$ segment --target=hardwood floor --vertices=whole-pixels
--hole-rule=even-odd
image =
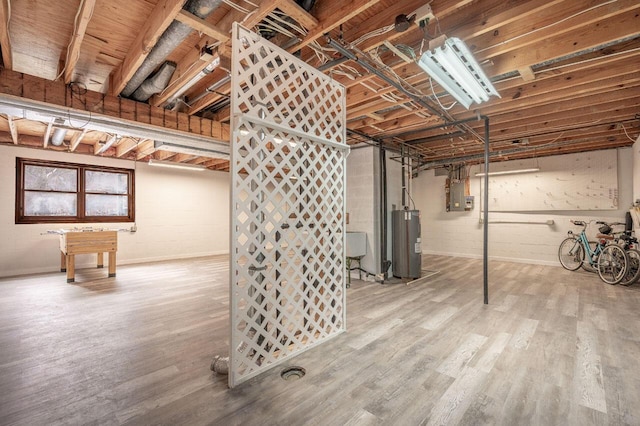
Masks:
[[[424,266],[441,272],[422,283],[382,285],[354,280],[347,292],[347,333],[286,363],[305,367],[307,376],[294,382],[280,379],[281,366],[232,390],[227,389],[225,376],[217,376],[208,369],[212,356],[228,352],[228,257],[218,257],[118,267],[117,278],[105,279],[103,269],[77,270],[75,284],[67,284],[63,272],[0,280],[0,425],[76,424],[259,425],[265,424],[372,425],[465,424],[534,425],[640,424],[640,287],[607,286],[591,273],[566,271],[562,268],[501,262],[490,262],[490,305],[482,305],[482,268],[479,260],[424,255]]]

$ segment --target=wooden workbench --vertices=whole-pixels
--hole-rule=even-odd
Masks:
[[[103,268],[104,257],[104,253],[108,252],[108,277],[116,277],[117,231],[68,231],[60,234],[61,266],[61,271],[67,273],[67,283],[75,282],[75,254],[88,254],[97,253],[97,268]]]

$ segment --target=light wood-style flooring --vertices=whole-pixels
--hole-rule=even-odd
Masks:
[[[421,424],[510,425],[640,425],[640,287],[607,286],[593,274],[554,267],[502,262],[490,262],[490,305],[482,305],[482,262],[478,260],[424,255],[424,266],[441,272],[419,284],[379,284],[354,280],[347,292],[347,333],[229,391],[225,376],[217,376],[208,369],[213,355],[228,352],[228,258],[223,256],[161,263],[119,266],[117,278],[105,278],[104,269],[77,270],[75,284],[66,284],[64,272],[0,279],[0,425],[108,424],[225,425],[417,425]],[[288,364],[305,367],[307,375],[298,381],[284,381],[278,374]]]

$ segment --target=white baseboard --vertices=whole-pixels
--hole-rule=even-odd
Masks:
[[[220,255],[229,255],[229,250],[218,250],[220,251],[205,252],[188,254],[159,256],[143,258],[125,259],[117,258],[117,265],[125,265],[145,263],[165,261],[177,260],[211,256]],[[5,278],[25,275],[56,272],[61,268],[58,262],[56,265],[51,265],[33,268],[7,270],[0,272],[0,278]],[[95,255],[87,255],[92,257],[92,261],[88,262],[76,263],[76,269],[91,268],[95,268]],[[105,256],[105,269],[108,264],[108,256]]]

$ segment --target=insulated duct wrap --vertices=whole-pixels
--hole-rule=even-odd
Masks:
[[[145,80],[136,90],[131,97],[135,100],[145,102],[152,96],[160,92],[167,87],[172,76],[176,69],[176,63],[168,61],[167,60],[153,76]]]
[[[166,59],[189,35],[193,30],[191,27],[176,20],[174,20],[165,31],[160,38],[149,54],[122,91],[120,95],[124,97],[130,97],[136,90],[159,65],[163,63]],[[223,1],[221,0],[189,0],[183,9],[205,20]]]

